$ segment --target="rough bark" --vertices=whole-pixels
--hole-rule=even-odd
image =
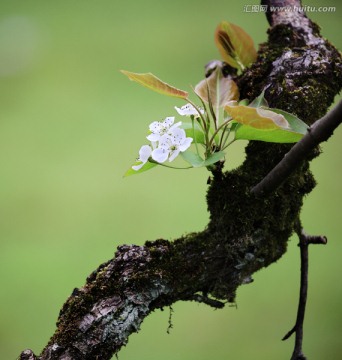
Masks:
[[[215,307],[222,307],[224,302],[234,301],[236,289],[242,284],[250,282],[254,272],[275,262],[286,252],[287,242],[293,231],[301,209],[303,197],[315,187],[315,181],[309,170],[309,160],[320,153],[316,147],[296,170],[272,194],[262,197],[255,197],[249,190],[266,176],[288,151],[290,146],[251,141],[246,149],[246,159],[240,167],[230,172],[216,172],[208,189],[207,200],[211,220],[204,231],[184,236],[172,242],[160,239],[141,246],[120,246],[112,259],[102,265],[90,275],[82,288],[75,289],[60,311],[56,331],[39,357],[27,350],[21,354],[21,359],[59,360],[76,359],[109,359],[127,343],[130,334],[137,331],[144,318],[155,309],[168,306],[179,300],[201,301]],[[320,37],[319,28],[302,14],[297,12],[288,17],[283,14],[267,14],[271,25],[268,42],[261,45],[256,62],[237,79],[242,98],[254,99],[265,88],[265,95],[271,107],[279,108],[295,114],[307,123],[312,124],[324,115],[342,86],[342,68],[340,54],[330,43]]]

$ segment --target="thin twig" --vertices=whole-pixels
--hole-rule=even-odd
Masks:
[[[303,329],[306,305],[307,300],[308,284],[308,271],[309,259],[308,248],[310,244],[326,244],[328,239],[324,236],[315,236],[307,235],[302,228],[299,221],[296,228],[297,234],[299,238],[300,255],[301,259],[300,282],[300,294],[296,322],[294,326],[282,339],[283,341],[289,339],[294,332],[296,334],[294,350],[292,355],[291,360],[307,360],[302,351],[303,337]]]
[[[172,315],[174,311],[172,306],[170,304],[169,309],[169,313],[168,324],[167,333],[170,334],[172,327],[173,329],[172,319]]]
[[[203,303],[216,309],[220,309],[224,308],[225,304],[226,303],[208,297],[207,295],[203,294],[204,295],[198,294],[194,294],[189,297],[183,300],[185,300],[194,301],[199,303]]]
[[[271,171],[264,179],[251,189],[251,193],[257,196],[267,195],[276,189],[282,182],[288,178],[291,173],[295,170],[317,145],[326,140],[332,135],[334,131],[342,122],[342,99],[330,112],[329,112],[310,127],[306,135],[297,143],[290,150],[284,157]]]

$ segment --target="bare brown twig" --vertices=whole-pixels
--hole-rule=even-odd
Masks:
[[[302,351],[303,337],[303,329],[306,305],[307,300],[308,288],[309,253],[308,250],[310,244],[327,244],[327,238],[324,236],[315,236],[307,235],[302,228],[302,227],[299,221],[296,228],[297,234],[299,238],[300,256],[301,260],[300,281],[300,294],[296,322],[293,328],[284,336],[282,340],[288,340],[294,332],[296,335],[294,349],[291,360],[307,360]]]

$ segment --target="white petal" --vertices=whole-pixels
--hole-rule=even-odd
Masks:
[[[148,158],[151,156],[152,150],[150,146],[148,145],[143,145],[139,151],[139,160],[143,162],[143,163],[147,162]]]
[[[156,148],[158,149],[153,150],[152,154],[152,158],[156,161],[160,163],[162,163],[166,161],[168,157],[169,153],[169,151],[165,149],[161,148]]]
[[[178,149],[173,150],[171,154],[170,153],[169,162],[170,162],[174,160],[179,154],[180,153],[180,149],[176,148]]]
[[[184,116],[185,114],[183,110],[181,109],[183,108],[179,108],[175,106],[175,108],[179,115]]]
[[[179,146],[180,151],[182,152],[188,149],[190,146],[193,140],[191,137],[187,137],[189,138],[186,138],[184,142]]]
[[[142,163],[137,165],[132,166],[132,169],[136,171],[137,171],[142,168],[142,166],[146,163]]]
[[[174,122],[175,117],[168,117],[163,121],[162,125],[168,128],[171,127]]]
[[[152,122],[149,126],[149,130],[153,133],[159,133],[160,131],[161,126],[160,122],[156,121]]]
[[[159,141],[160,137],[161,137],[160,135],[156,133],[153,133],[151,134],[146,137],[149,141],[154,142]]]
[[[181,144],[185,141],[186,137],[185,129],[175,128],[170,135],[171,135],[170,137],[172,144],[180,145]]]
[[[177,122],[177,123],[171,126],[169,130],[169,134],[171,132],[176,128],[180,127],[182,124],[182,122]]]
[[[189,103],[180,108],[176,107],[175,108],[180,115],[184,116],[188,116],[193,115],[196,117],[200,116],[199,115],[198,111],[196,110],[194,106]],[[204,113],[204,110],[200,109],[200,112],[203,113]]]
[[[136,171],[137,171],[142,168],[142,167],[148,160],[151,155],[152,151],[151,147],[148,145],[144,145],[140,148],[139,153],[139,157],[137,161],[139,161],[142,163],[137,165],[132,166],[132,169]]]
[[[159,146],[157,147],[165,149],[169,149],[170,145],[172,144],[171,137],[169,134],[164,134],[164,135],[160,137],[159,142]]]

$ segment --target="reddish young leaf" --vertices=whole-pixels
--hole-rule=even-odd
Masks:
[[[196,85],[195,90],[196,94],[205,102],[209,103],[209,97],[210,95],[210,100],[213,106],[217,106],[222,107],[227,105],[230,101],[239,99],[239,90],[236,84],[233,80],[228,77],[223,77],[220,68],[216,68],[210,76],[202,81]]]
[[[267,130],[280,128],[283,129],[291,129],[288,122],[283,115],[279,114],[267,109],[250,107],[241,105],[236,106],[226,106],[225,109],[228,114],[236,121],[242,124],[250,126],[258,129],[262,129]]]
[[[233,67],[243,70],[247,66],[248,66],[256,60],[257,54],[253,42],[251,38],[243,29],[238,26],[228,22],[221,22],[216,29],[215,36],[215,42],[219,50],[224,61]]]
[[[125,75],[131,80],[136,82],[156,92],[169,96],[185,99],[188,97],[188,92],[178,89],[164,82],[152,74],[150,73],[135,73],[123,70],[120,71]]]

